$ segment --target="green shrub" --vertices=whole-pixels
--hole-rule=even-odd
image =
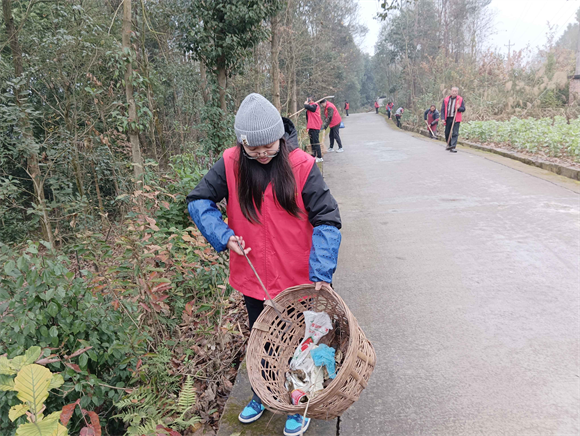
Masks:
[[[131,379],[131,368],[135,366],[138,356],[145,352],[145,336],[133,323],[127,314],[115,309],[111,304],[111,299],[92,288],[90,272],[81,270],[76,273],[69,270],[69,259],[35,243],[29,242],[27,249],[22,253],[0,244],[0,297],[0,355],[6,353],[9,358],[22,354],[34,344],[43,348],[43,356],[50,356],[54,361],[46,366],[53,372],[61,372],[65,382],[60,389],[60,395],[50,397],[46,406],[53,411],[79,398],[82,408],[92,408],[98,412],[109,409],[124,393],[123,389]],[[14,431],[13,425],[2,418],[8,415],[8,409],[19,403],[13,392],[1,392],[0,400],[0,434],[7,435]],[[124,308],[129,313],[136,311],[128,302],[124,302]],[[75,351],[89,348],[85,351],[73,357]]]

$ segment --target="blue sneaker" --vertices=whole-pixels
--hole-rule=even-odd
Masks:
[[[288,415],[284,430],[284,436],[290,436],[301,435],[308,429],[311,419],[306,417],[304,424],[304,428],[302,431],[302,426],[304,418],[298,414],[293,415]]]
[[[246,424],[254,422],[258,420],[262,415],[265,409],[263,405],[252,399],[239,415],[239,421]]]

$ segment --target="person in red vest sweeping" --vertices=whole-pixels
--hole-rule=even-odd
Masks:
[[[424,119],[433,138],[437,138],[437,128],[439,120],[439,113],[436,109],[436,105],[431,105],[429,109],[424,112]]]
[[[317,162],[323,162],[319,137],[320,130],[322,126],[322,121],[320,107],[314,100],[313,97],[308,97],[304,104],[305,111],[307,119],[307,129],[313,154]]]
[[[458,134],[461,120],[462,120],[462,114],[465,110],[464,100],[458,93],[458,88],[454,86],[451,90],[451,94],[444,98],[441,109],[441,114],[445,128],[445,138],[448,145],[446,149],[452,153],[457,153],[456,147],[458,138]],[[451,133],[451,140],[449,140],[449,136]]]
[[[238,145],[228,149],[187,197],[190,216],[206,239],[217,251],[230,250],[230,285],[243,294],[248,314],[250,330],[263,309],[265,297],[263,289],[244,256],[245,252],[273,298],[287,288],[312,281],[317,289],[325,283],[330,284],[336,268],[341,237],[341,221],[338,206],[322,177],[314,158],[300,149],[295,128],[290,119],[282,118],[277,110],[269,101],[259,94],[250,94],[244,99],[236,113],[234,127]],[[250,423],[259,419],[265,410],[256,393],[239,415],[241,423]],[[283,434],[289,436],[302,434],[302,424],[306,430],[311,420],[296,414],[287,417]],[[227,202],[228,224],[223,221],[222,214],[215,204],[225,198]]]
[[[349,115],[349,106],[350,108],[349,102],[345,100],[345,104],[344,108],[346,113],[347,118]]]
[[[375,101],[374,105],[376,112],[377,115],[379,112],[379,105],[378,101]]]
[[[385,107],[388,118],[391,119],[391,115],[392,109],[394,105],[394,103],[392,102],[388,102],[390,103],[387,103],[386,107]]]
[[[342,120],[340,115],[335,105],[329,101],[324,99],[319,103],[324,110],[325,118],[324,125],[322,129],[324,130],[330,126],[330,132],[329,137],[330,143],[329,152],[334,152],[334,147],[333,149],[335,139],[338,145],[338,149],[337,152],[343,152],[342,143],[340,137],[340,125]]]

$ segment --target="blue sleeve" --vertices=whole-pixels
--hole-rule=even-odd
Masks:
[[[312,246],[309,261],[309,277],[312,282],[316,282],[323,281],[328,283],[332,283],[332,277],[337,267],[338,253],[341,241],[341,234],[339,229],[333,226],[327,225],[321,225],[314,228],[312,238]]]
[[[234,231],[223,221],[221,213],[213,201],[204,199],[191,201],[188,205],[188,210],[191,217],[203,235],[218,253],[226,249],[229,238],[235,235]]]

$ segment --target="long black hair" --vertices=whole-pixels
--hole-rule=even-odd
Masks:
[[[239,161],[236,176],[239,203],[244,217],[253,223],[260,224],[258,215],[261,211],[263,195],[269,183],[273,184],[273,193],[275,201],[292,216],[300,218],[301,211],[296,202],[296,181],[289,160],[289,152],[285,140],[280,138],[280,150],[277,156],[272,159],[266,166],[244,156],[244,150],[242,144],[238,143],[239,153]]]

